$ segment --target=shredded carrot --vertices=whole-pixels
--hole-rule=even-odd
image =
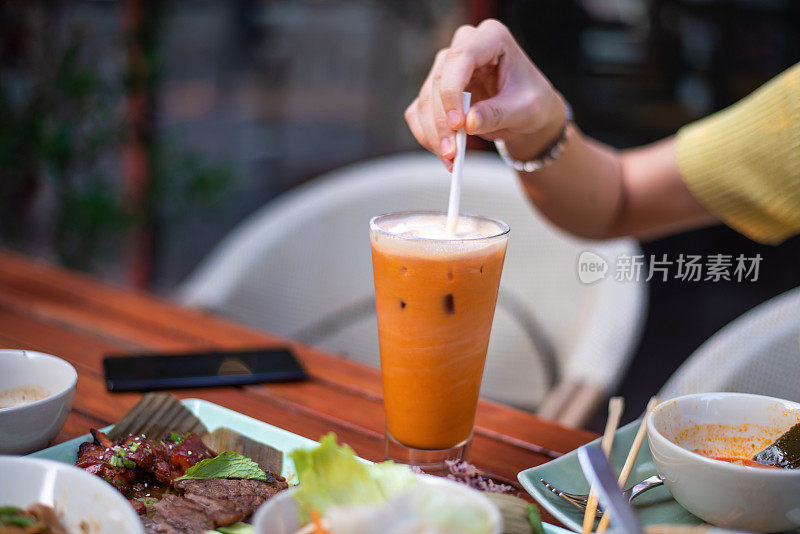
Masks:
[[[311,510],[311,518],[314,525],[314,529],[313,534],[330,534],[329,530],[324,526],[320,513],[316,510]]]

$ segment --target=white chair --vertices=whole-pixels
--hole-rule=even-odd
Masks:
[[[726,391],[762,394],[800,402],[800,347],[799,343],[800,325],[800,288],[796,288],[774,298],[752,309],[730,323],[706,341],[683,363],[662,388],[659,397],[665,399],[691,393]]]
[[[364,162],[324,175],[277,198],[239,225],[207,258],[180,289],[177,297],[187,305],[205,308],[246,323],[374,365],[379,363],[368,229],[369,218],[380,213],[416,209],[445,209],[450,177],[435,156],[417,151]],[[515,175],[494,155],[471,152],[467,157],[463,186],[462,211],[485,214],[505,220],[512,227],[481,393],[488,398],[527,409],[541,408],[546,394],[555,391],[543,408],[545,416],[573,425],[582,424],[599,401],[617,385],[636,346],[646,306],[645,284],[615,281],[613,275],[591,285],[582,284],[577,277],[577,257],[588,249],[611,261],[619,254],[640,254],[638,244],[628,239],[599,242],[577,240],[548,225],[529,205]],[[579,406],[566,409],[573,400]]]

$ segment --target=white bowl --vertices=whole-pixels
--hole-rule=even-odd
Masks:
[[[37,503],[48,505],[56,510],[65,527],[71,532],[84,532],[88,534],[140,534],[144,532],[138,515],[128,501],[112,486],[100,478],[81,469],[67,464],[48,460],[6,456],[0,456],[0,506],[10,505],[25,508]]]
[[[800,404],[775,398],[741,393],[708,393],[682,396],[662,403],[648,416],[647,427],[648,440],[657,469],[675,500],[692,513],[707,522],[718,526],[749,531],[776,532],[800,527],[800,470],[747,467],[713,459],[691,451],[700,449],[713,456],[750,457],[770,444],[790,427],[800,422]]]
[[[290,488],[263,504],[255,513],[252,521],[256,534],[293,534],[300,528],[298,512],[298,507],[293,495],[297,488]],[[482,508],[487,512],[491,528],[491,534],[501,534],[503,526],[502,516],[497,506],[480,492],[464,485],[447,479],[430,475],[417,475],[421,484],[432,486],[438,492],[447,492],[463,500],[466,506],[473,508]]]
[[[37,352],[24,350],[0,350],[0,391],[23,386],[38,386],[48,393],[46,397],[31,403],[0,409],[0,454],[26,454],[46,447],[60,430],[70,411],[77,381],[77,374],[73,366],[57,357]]]

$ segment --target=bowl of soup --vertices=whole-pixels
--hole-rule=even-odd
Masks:
[[[46,447],[62,427],[69,413],[77,384],[77,373],[73,366],[61,359],[54,356],[38,352],[25,350],[0,350],[0,454],[26,454]]]
[[[647,426],[648,441],[658,471],[676,501],[702,520],[721,527],[760,532],[779,532],[800,527],[800,470],[764,466],[753,461],[755,455],[772,444],[789,429],[800,422],[800,404],[776,398],[742,393],[705,393],[678,397],[661,403],[648,415]]]

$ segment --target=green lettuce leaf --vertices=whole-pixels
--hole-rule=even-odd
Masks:
[[[187,469],[186,474],[175,480],[194,479],[247,479],[268,482],[268,476],[258,465],[255,461],[239,454],[231,452],[222,452],[217,457],[204,459],[193,466]]]
[[[533,534],[545,534],[540,515],[537,507],[533,504],[529,504],[526,509],[527,513],[527,517],[532,529]]]
[[[354,505],[380,503],[384,502],[391,496],[416,484],[416,478],[408,466],[387,462],[369,465],[359,460],[352,449],[346,445],[338,446],[335,434],[331,433],[322,438],[319,446],[313,449],[299,449],[292,452],[291,457],[294,462],[300,485],[294,496],[298,504],[301,524],[310,521],[312,509],[323,515],[331,505]]]

